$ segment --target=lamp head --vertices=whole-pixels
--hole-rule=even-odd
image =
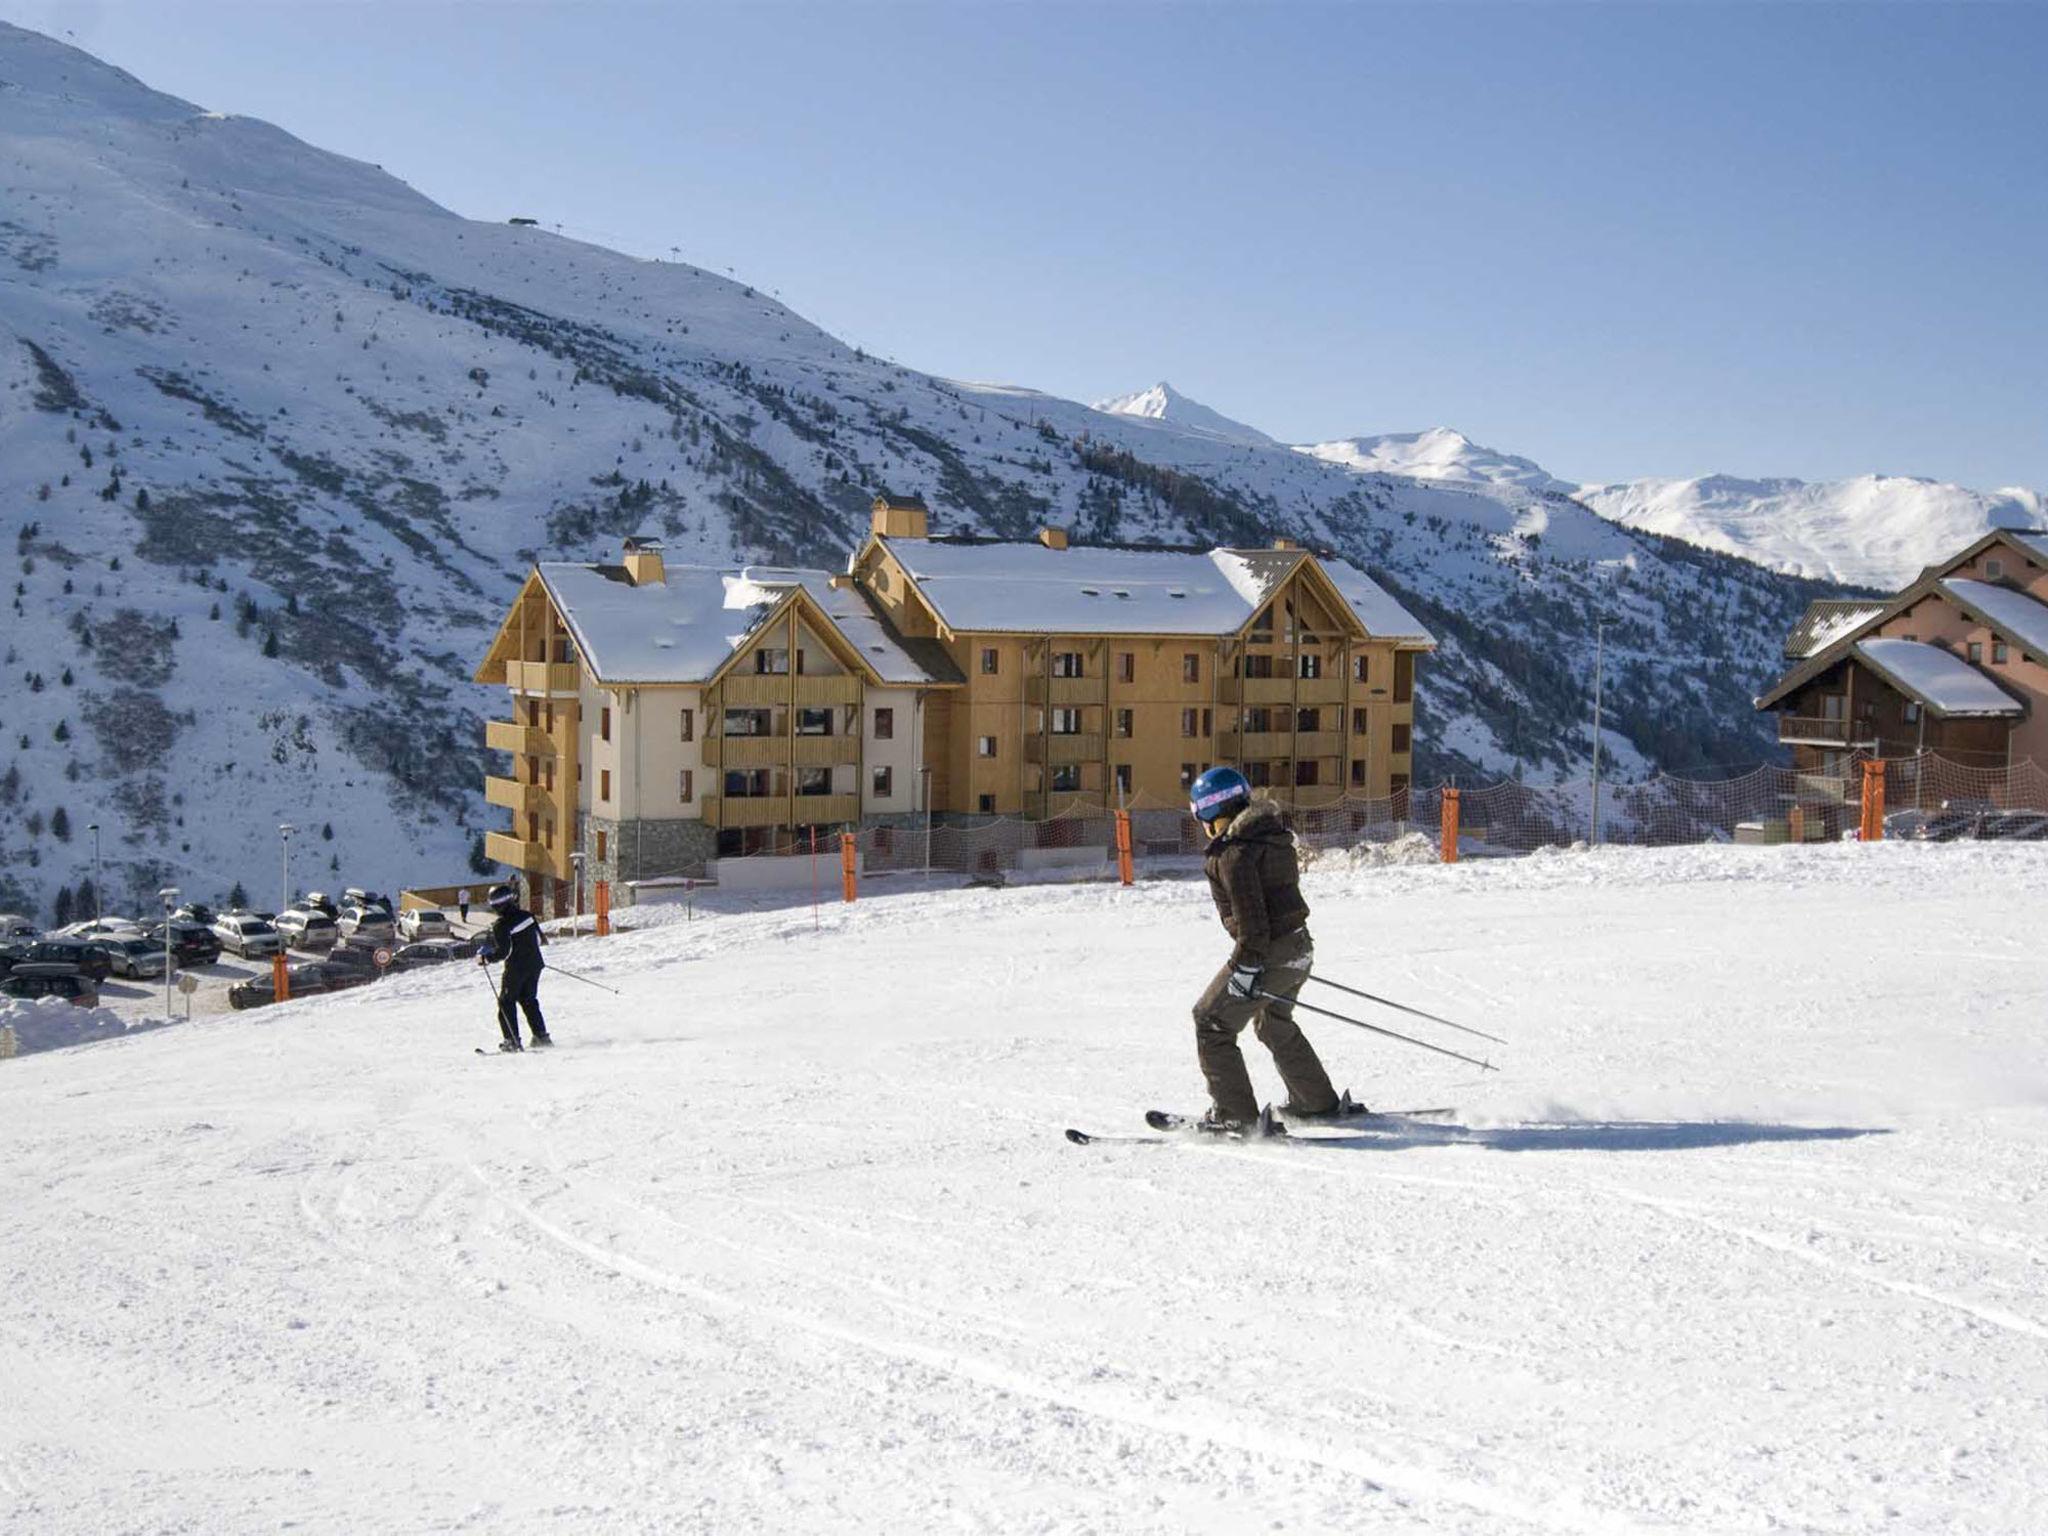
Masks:
[[[176,887],[167,887],[160,889],[157,893],[164,907],[168,911],[174,907],[180,895],[180,890]]]

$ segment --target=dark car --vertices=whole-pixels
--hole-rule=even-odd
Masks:
[[[100,947],[87,941],[64,939],[45,939],[32,943],[23,959],[27,964],[70,965],[96,984],[105,980],[112,970],[112,959]]]
[[[1987,815],[1982,819],[1977,832],[1978,837],[1989,839],[2035,841],[2048,840],[2048,812],[2032,809],[2014,809]]]
[[[180,967],[208,965],[218,961],[221,953],[220,941],[210,928],[175,920],[171,927],[171,944],[174,963]],[[152,943],[161,948],[165,938],[163,926],[157,926],[147,935]]]
[[[455,961],[473,959],[476,953],[476,946],[471,942],[442,938],[422,940],[402,946],[394,952],[393,969],[403,971],[442,965]]]
[[[178,908],[172,914],[171,919],[174,924],[210,927],[216,921],[219,914],[213,909],[202,903],[188,903]]]
[[[272,974],[265,972],[231,986],[227,992],[231,1008],[238,1010],[269,1005],[277,1001]],[[288,967],[289,988],[292,999],[334,990],[325,967],[321,963],[308,962]]]
[[[13,999],[30,1000],[57,996],[78,1006],[95,1006],[99,1000],[96,982],[74,966],[61,963],[31,962],[15,966],[4,980],[0,980],[0,994]]]

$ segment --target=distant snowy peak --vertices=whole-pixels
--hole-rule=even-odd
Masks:
[[[2048,498],[2039,490],[2009,488],[1986,492],[1921,478],[1872,474],[1829,482],[1708,476],[1691,479],[1649,479],[1579,488],[1578,499],[1617,523],[1744,557],[1795,574],[1879,589],[1894,589],[1911,581],[1922,569],[1961,548],[1994,527],[2029,527],[2048,522]]]
[[[1109,414],[1153,420],[1230,442],[1260,447],[1277,446],[1276,440],[1255,428],[1227,417],[1177,391],[1167,382],[1161,381],[1148,389],[1094,403],[1093,409]]]
[[[1424,480],[1514,486],[1531,490],[1572,494],[1578,487],[1555,477],[1530,460],[1478,445],[1454,429],[1439,427],[1417,432],[1354,437],[1299,447],[1299,451],[1326,462],[1362,471],[1391,474]]]

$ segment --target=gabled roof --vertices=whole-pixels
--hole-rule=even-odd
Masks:
[[[1875,638],[1855,643],[1853,653],[1899,691],[1940,717],[1991,717],[2024,715],[2027,706],[2006,692],[1993,679],[1944,647],[1905,639]]]
[[[594,677],[607,685],[701,683],[715,676],[761,625],[801,593],[809,611],[830,628],[876,682],[911,685],[960,680],[955,670],[950,677],[933,675],[926,658],[912,653],[860,592],[830,587],[830,573],[809,570],[667,566],[663,582],[635,585],[620,566],[544,562],[535,571]]]
[[[1940,583],[1940,588],[2009,642],[2022,648],[2038,661],[2048,663],[2048,606],[2020,591],[1968,578],[1945,578]]]
[[[1883,612],[1888,604],[1882,599],[1818,599],[1811,603],[1786,639],[1784,653],[1787,659],[1802,659],[1814,655]]]
[[[1311,557],[1306,551],[1149,548],[1078,545],[1056,550],[1039,543],[877,537],[872,538],[897,560],[944,626],[957,633],[1232,635],[1243,629]],[[1362,571],[1335,560],[1317,567],[1367,635],[1426,646],[1435,644],[1427,632],[1394,598]]]

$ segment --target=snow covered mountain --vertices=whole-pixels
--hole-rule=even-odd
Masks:
[[[2038,490],[2012,489],[1984,492],[1922,478],[1873,474],[1827,482],[1774,479],[1754,480],[1715,475],[1691,479],[1649,479],[1580,488],[1579,500],[1620,523],[1754,560],[1799,575],[1888,590],[1907,584],[1923,569],[1995,527],[2032,527],[2048,521],[2048,497]]]
[[[1092,408],[1104,413],[1160,422],[1193,433],[1210,436],[1223,441],[1263,447],[1277,446],[1274,439],[1255,428],[1227,417],[1175,390],[1169,382],[1161,381],[1148,389],[1098,402]]]
[[[1532,461],[1478,445],[1451,428],[1439,427],[1420,432],[1346,438],[1313,445],[1301,445],[1299,451],[1324,461],[1350,468],[1427,480],[1468,484],[1510,486],[1528,490],[1573,495],[1578,487],[1551,475]]]
[[[271,126],[185,104],[48,37],[0,25],[0,487],[18,562],[0,663],[7,709],[0,749],[0,908],[38,908],[92,869],[86,824],[100,823],[112,907],[167,880],[215,896],[239,879],[262,897],[281,879],[278,823],[296,823],[293,875],[377,885],[460,872],[485,811],[481,723],[504,702],[466,679],[530,560],[614,554],[623,532],[659,526],[675,560],[835,563],[856,540],[875,489],[924,493],[942,530],[1020,537],[1057,522],[1084,541],[1311,542],[1373,569],[1444,642],[1422,677],[1419,772],[1575,772],[1585,753],[1593,616],[1608,611],[1608,752],[1619,769],[1754,760],[1773,748],[1749,707],[1794,616],[1821,588],[1612,523],[1556,492],[1512,483],[1457,485],[1348,468],[1202,424],[1105,412],[1026,389],[950,382],[865,356],[738,281],[443,211],[379,169],[314,149]]]

